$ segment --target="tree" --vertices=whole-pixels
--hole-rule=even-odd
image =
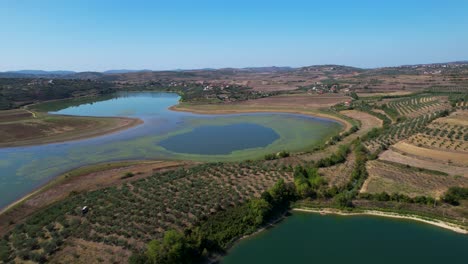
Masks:
[[[252,221],[253,219],[253,224],[257,226],[263,224],[266,216],[271,212],[272,206],[266,201],[262,199],[254,199],[249,202],[249,207],[251,216],[250,217]]]
[[[146,256],[150,263],[165,263],[169,264],[184,263],[188,263],[190,260],[190,256],[191,248],[185,236],[179,232],[172,230],[168,230],[165,234],[162,242],[157,240],[153,240],[148,243],[147,247]]]
[[[283,179],[279,179],[273,187],[271,188],[270,193],[272,197],[274,202],[278,204],[283,204],[281,203],[287,202],[295,195],[294,190],[294,189],[289,186],[285,183]]]
[[[356,92],[352,92],[350,93],[350,97],[351,97],[356,100],[360,99],[359,98],[359,97]]]
[[[337,194],[334,198],[334,202],[340,207],[353,207],[352,200],[352,196],[347,192]]]
[[[458,187],[450,187],[446,192],[442,198],[444,202],[454,205],[458,205],[460,204],[459,200],[464,200],[468,199],[468,188]]]

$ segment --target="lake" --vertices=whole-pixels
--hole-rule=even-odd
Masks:
[[[268,153],[275,153],[283,150],[292,151],[307,150],[339,132],[343,126],[332,120],[302,115],[275,113],[234,114],[230,115],[202,115],[172,111],[167,108],[178,103],[179,96],[171,93],[137,92],[125,92],[100,98],[59,101],[41,105],[41,109],[46,109],[53,114],[84,116],[118,116],[139,118],[143,120],[143,124],[123,131],[88,139],[43,145],[0,149],[0,208],[4,207],[59,175],[67,171],[81,166],[110,161],[144,159],[169,159],[203,161],[236,161],[259,158]]]
[[[273,129],[260,125],[249,123],[238,123],[222,126],[203,126],[194,128],[192,131],[167,138],[159,143],[161,146],[170,151],[181,153],[201,154],[206,155],[229,154],[236,150],[264,147],[274,142],[279,136]]]
[[[259,264],[308,263],[377,263],[381,264],[392,263],[422,263],[426,264],[435,263],[467,263],[468,257],[468,236],[433,226],[413,221],[369,216],[347,216],[323,215],[300,212],[295,212],[275,227],[243,240],[236,244],[228,253],[221,263],[226,264],[251,263]]]

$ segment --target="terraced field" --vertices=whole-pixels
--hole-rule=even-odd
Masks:
[[[440,127],[434,130],[429,127],[424,133],[419,133],[409,138],[408,141],[410,143],[422,147],[430,148],[434,148],[453,151],[460,151],[464,152],[468,151],[468,135],[465,135],[467,140],[462,139],[464,136],[458,128],[448,127],[448,131],[452,131],[447,134],[446,132],[440,133]],[[453,137],[454,131],[459,131],[456,133],[455,140]]]
[[[377,193],[386,192],[390,194],[395,193],[405,194],[411,197],[422,196],[429,196],[435,198],[440,197],[449,187],[458,186],[468,186],[468,178],[463,177],[451,176],[425,170],[404,166],[397,163],[392,163],[375,160],[373,161],[367,162],[366,167],[369,175],[360,192]]]
[[[467,124],[468,111],[464,110],[459,110],[448,116],[436,119],[425,127],[417,129],[417,133],[407,139],[394,143],[390,148],[395,153],[387,153],[381,157],[390,161],[398,161],[397,152],[410,158],[403,163],[410,165],[422,166],[433,169],[439,168],[439,170],[452,174],[457,173],[460,175],[466,175],[468,170],[468,122]]]
[[[436,112],[427,114],[398,123],[393,125],[375,138],[370,140],[365,143],[367,148],[371,151],[374,152],[380,148],[387,148],[391,145],[401,140],[405,139],[414,134],[425,130],[426,125],[439,116],[440,112]]]
[[[386,106],[387,113],[393,117],[396,117],[396,115],[404,116],[410,118],[415,118],[428,113],[442,111],[448,109],[450,106],[447,97],[433,96],[414,96],[416,97],[404,98],[406,99],[389,100]]]
[[[447,162],[441,163],[436,162],[433,160],[428,159],[424,159],[421,157],[408,155],[408,154],[389,149],[385,151],[379,155],[379,160],[394,162],[414,167],[420,168],[424,168],[432,170],[440,171],[454,176],[458,175],[468,177],[468,167],[458,166],[452,163],[448,164]]]

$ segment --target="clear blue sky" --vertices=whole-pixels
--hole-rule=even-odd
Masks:
[[[286,0],[282,1],[228,0],[168,0],[160,1],[46,0],[0,0],[0,71],[24,69],[65,70],[151,69],[156,70],[184,68],[271,66],[299,66],[330,63],[364,67],[373,67],[461,60],[468,60],[468,0],[398,0],[388,1],[370,0],[312,1]]]

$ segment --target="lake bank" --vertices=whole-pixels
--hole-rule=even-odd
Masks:
[[[342,217],[338,215],[322,215],[307,212],[293,211],[291,215],[272,228],[241,240],[234,246],[220,262],[221,264],[250,263],[309,263],[313,261],[319,263],[375,263],[377,258],[379,263],[440,263],[446,261],[456,263],[464,260],[468,255],[465,249],[468,244],[468,236],[414,221],[362,215],[350,217]],[[365,251],[366,256],[362,257]]]
[[[201,105],[182,103],[177,104],[168,108],[173,111],[187,112],[205,115],[216,114],[231,114],[254,113],[281,113],[298,114],[321,118],[331,119],[340,123],[343,127],[343,132],[348,130],[354,125],[349,121],[337,116],[332,114],[322,112],[316,109],[312,110],[296,109],[292,108],[276,107],[261,107],[255,106],[251,107],[247,105],[219,104],[221,105]]]
[[[53,115],[42,113],[37,113],[26,110],[25,111],[31,114],[31,118],[20,118],[16,120],[9,120],[6,122],[0,122],[1,132],[0,148],[10,148],[17,147],[34,146],[57,143],[61,143],[92,138],[107,135],[125,130],[142,124],[145,122],[139,118],[119,117],[97,117]]]
[[[293,211],[313,213],[324,215],[332,214],[330,215],[353,216],[366,215],[373,216],[386,217],[390,218],[411,220],[420,222],[432,225],[453,231],[457,233],[468,235],[468,231],[462,227],[454,224],[436,219],[425,219],[417,215],[407,215],[390,212],[387,212],[375,210],[364,210],[356,212],[348,212],[341,210],[333,208],[322,208],[318,209],[308,208],[294,208]]]
[[[262,159],[265,155],[282,151],[297,152],[308,150],[324,142],[341,131],[343,127],[337,122],[331,119],[312,117],[308,115],[281,113],[248,113],[224,115],[202,115],[172,111],[167,109],[177,104],[179,97],[174,94],[146,93],[122,93],[110,98],[98,99],[93,103],[86,97],[86,103],[72,101],[69,108],[62,101],[54,103],[50,116],[58,115],[72,119],[91,116],[96,117],[136,118],[144,121],[143,124],[114,133],[85,139],[50,144],[0,149],[0,169],[3,183],[0,187],[0,208],[4,207],[52,180],[56,177],[74,168],[99,163],[123,160],[191,160],[201,162],[228,162],[258,159]],[[250,141],[270,134],[270,138],[261,144],[243,144],[242,138],[238,138],[236,146],[226,145],[223,151],[212,151],[219,149],[219,142],[223,143],[230,142],[230,138],[225,136],[245,137]],[[161,142],[168,142],[173,137],[182,137],[187,141],[196,138],[203,138],[203,148],[191,149],[185,144],[179,144],[173,139],[171,145],[164,147]],[[211,130],[211,137],[195,137],[199,134],[193,132]],[[237,135],[229,130],[234,127],[243,133]],[[67,107],[55,110],[54,106]],[[46,104],[41,106],[47,108]]]

